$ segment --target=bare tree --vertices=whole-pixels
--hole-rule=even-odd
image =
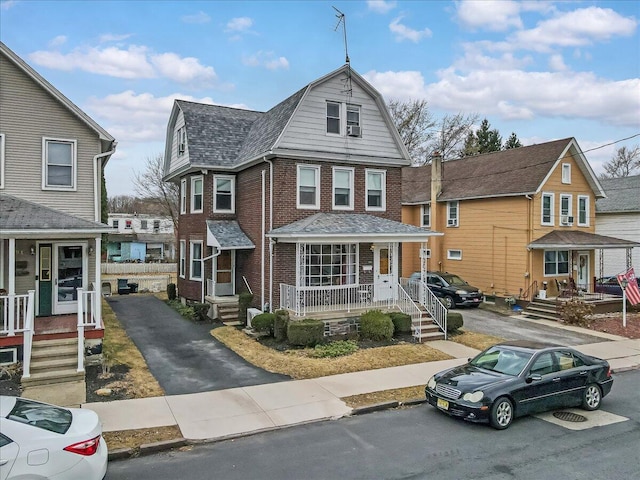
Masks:
[[[429,151],[429,144],[432,138],[435,123],[429,110],[426,100],[415,99],[408,101],[390,100],[387,105],[392,118],[397,129],[411,157],[413,163],[419,165],[425,163],[426,158]]]
[[[137,206],[138,198],[128,195],[116,195],[118,196],[109,197],[107,201],[108,213],[134,213],[138,210]]]
[[[174,183],[163,181],[164,171],[164,159],[162,154],[158,154],[154,157],[147,157],[144,171],[135,173],[133,182],[136,193],[143,199],[148,202],[156,203],[161,213],[167,216],[170,216],[177,231],[178,223],[179,199],[179,185]]]
[[[472,127],[478,120],[479,116],[476,113],[466,114],[460,112],[456,114],[446,114],[442,119],[437,122],[437,130],[430,147],[430,152],[436,151],[440,152],[444,160],[447,160],[459,156],[464,149],[464,144],[468,134],[472,132]]]
[[[609,161],[604,164],[604,172],[601,176],[601,178],[613,178],[626,177],[635,174],[637,170],[640,170],[640,146],[636,145],[633,148],[629,149],[625,146],[619,148],[616,152],[615,156]]]

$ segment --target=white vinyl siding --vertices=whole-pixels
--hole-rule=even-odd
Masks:
[[[189,280],[202,280],[202,255],[203,241],[191,241],[189,250],[190,252],[190,263]]]
[[[382,170],[376,170],[366,169],[366,211],[386,211],[386,171]]]
[[[203,177],[201,176],[191,177],[191,192],[190,213],[203,213]]]
[[[614,237],[630,241],[637,242],[640,237],[640,212],[608,213],[599,213],[595,211],[596,219],[594,223],[596,234]],[[617,248],[613,249],[595,249],[596,258],[595,265],[603,264],[603,276],[615,275],[627,269],[627,251],[623,248]],[[631,255],[631,265],[635,266],[635,272],[637,277],[640,273],[640,248],[633,248],[630,253]],[[595,274],[600,275],[597,269]]]
[[[590,197],[588,196],[578,195],[578,208],[577,217],[578,215],[577,222],[578,226],[589,226],[590,224],[589,218],[590,212]]]
[[[354,175],[354,168],[334,167],[333,170],[333,210],[353,210]]]
[[[172,134],[171,153],[169,172],[173,172],[189,164],[189,153],[186,137],[185,123],[182,111],[179,111],[176,117],[176,119]],[[180,154],[180,144],[185,143],[185,150]]]
[[[5,138],[4,134],[0,133],[0,189],[4,188],[4,181],[5,175],[4,176],[5,155]]]
[[[214,177],[213,208],[214,212],[221,213],[233,213],[235,210],[235,177],[226,175],[215,175]]]
[[[541,197],[541,225],[552,226],[554,225],[554,193],[543,193]]]
[[[76,166],[77,162],[76,151],[76,141],[68,139],[47,138],[43,136],[42,143],[42,186],[43,190],[75,190],[76,182]]]
[[[181,179],[180,186],[180,213],[182,214],[186,214],[187,212],[187,180],[185,179]]]
[[[302,209],[320,209],[320,166],[298,165],[297,170],[297,208]]]

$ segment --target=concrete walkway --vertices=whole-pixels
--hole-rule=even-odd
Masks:
[[[444,369],[462,364],[479,351],[448,341],[437,341],[428,344],[454,357],[454,359],[322,377],[313,379],[274,383],[192,394],[85,404],[82,408],[90,408],[100,414],[104,432],[178,425],[185,439],[192,441],[217,440],[305,423],[339,418],[351,414],[353,410],[340,399],[348,396],[406,387],[425,385],[430,376]],[[640,339],[632,340],[603,334],[607,341],[573,347],[582,352],[608,360],[614,372],[618,372],[640,367]]]

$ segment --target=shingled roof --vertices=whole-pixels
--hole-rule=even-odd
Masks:
[[[640,213],[640,175],[609,179],[601,179],[600,181],[607,197],[602,199],[598,199],[596,203],[596,213],[627,213],[631,212]]]
[[[577,249],[599,249],[622,248],[628,248],[639,247],[640,243],[622,239],[595,234],[577,230],[555,230],[530,243],[526,248],[537,249],[566,248]]]
[[[568,148],[573,144],[577,146],[573,137],[545,143],[466,157],[454,160],[444,161],[442,165],[442,189],[437,201],[448,201],[465,199],[534,194],[540,187],[552,168]],[[402,202],[406,204],[417,204],[430,202],[431,164],[420,167],[403,167]]]

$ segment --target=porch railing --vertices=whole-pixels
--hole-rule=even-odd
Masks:
[[[77,323],[78,341],[78,363],[77,372],[84,372],[84,332],[87,327],[95,329],[103,329],[101,314],[101,294],[96,290],[86,290],[78,287],[77,291],[78,295],[77,313],[78,319]]]
[[[414,279],[400,278],[400,284],[408,293],[411,298],[420,304],[424,306],[426,310],[444,334],[446,341],[447,337],[447,309],[437,296],[428,288],[427,283],[418,279]]]
[[[14,336],[18,333],[22,333],[23,337],[23,377],[26,378],[30,377],[30,362],[33,338],[33,326],[35,298],[35,290],[29,290],[27,294],[12,294],[0,296],[0,336]]]
[[[412,299],[410,294],[400,283],[396,284],[397,292],[397,307],[404,313],[410,315],[412,323],[412,328],[414,332],[414,337],[419,340],[421,340],[423,313]]]

